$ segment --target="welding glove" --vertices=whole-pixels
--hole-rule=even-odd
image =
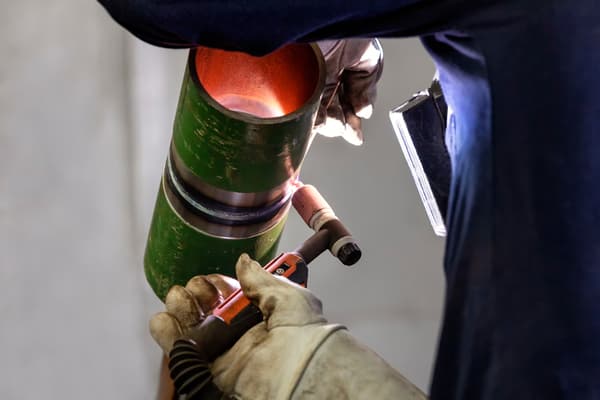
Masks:
[[[360,344],[340,325],[328,324],[322,314],[321,302],[308,290],[292,283],[284,278],[274,276],[263,270],[257,262],[253,261],[246,255],[241,255],[236,266],[236,272],[245,295],[259,307],[264,316],[264,320],[244,334],[230,350],[216,360],[211,366],[215,384],[226,394],[238,399],[299,399],[304,398],[331,399],[426,399],[425,395],[373,352]],[[196,325],[238,287],[236,280],[219,275],[193,277],[185,287],[173,286],[166,297],[166,312],[155,315],[150,322],[151,334],[166,353],[170,351],[175,340],[185,335],[187,331]]]
[[[325,90],[315,124],[315,131],[323,136],[332,137],[341,136],[348,142],[354,145],[361,145],[363,141],[363,135],[361,125],[361,119],[367,119],[371,116],[376,95],[376,85],[381,75],[383,68],[383,53],[378,39],[349,39],[345,40],[330,40],[317,42],[325,58],[327,75]]]

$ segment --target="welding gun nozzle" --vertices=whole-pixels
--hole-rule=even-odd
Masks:
[[[362,255],[362,252],[358,245],[354,242],[352,242],[344,245],[340,248],[338,252],[337,257],[344,265],[349,266],[356,264],[360,259]]]
[[[317,248],[324,243],[327,249],[345,265],[349,266],[355,264],[361,258],[362,252],[348,230],[336,216],[333,210],[327,202],[314,186],[310,185],[305,185],[298,181],[296,184],[296,190],[292,198],[293,205],[307,225],[321,235],[315,235],[321,240],[317,246],[308,246]],[[310,251],[311,256],[314,251]]]

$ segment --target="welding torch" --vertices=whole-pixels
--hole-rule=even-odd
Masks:
[[[248,330],[263,320],[263,316],[258,307],[251,303],[239,288],[226,299],[197,327],[190,330],[186,337],[176,341],[170,353],[169,370],[176,389],[180,395],[186,394],[188,399],[206,397],[206,390],[216,391],[216,387],[212,384],[208,364],[228,350]],[[361,256],[361,250],[346,227],[336,216],[331,208],[315,187],[296,183],[296,189],[292,199],[293,205],[307,225],[313,229],[314,233],[294,251],[282,253],[264,266],[265,270],[275,275],[283,277],[302,286],[306,286],[308,277],[307,265],[327,249],[344,264],[349,266],[358,262]]]

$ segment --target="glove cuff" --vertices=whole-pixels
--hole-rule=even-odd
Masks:
[[[338,324],[333,324],[305,326],[301,330],[302,338],[297,338],[300,343],[290,343],[290,345],[301,349],[306,349],[299,356],[296,363],[290,363],[296,366],[292,369],[278,372],[278,379],[282,382],[287,382],[289,385],[281,385],[279,395],[275,398],[280,399],[290,399],[301,381],[314,355],[332,334],[340,330],[347,330],[345,326]],[[286,327],[276,328],[277,329],[287,329]]]

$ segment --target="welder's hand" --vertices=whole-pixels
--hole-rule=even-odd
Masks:
[[[185,288],[178,285],[171,287],[165,299],[166,312],[162,312],[153,316],[150,322],[150,332],[152,336],[165,353],[169,354],[175,341],[179,338],[186,335],[190,329],[198,325],[219,305],[231,294],[240,287],[239,282],[232,278],[217,274],[195,276],[187,282]]]
[[[239,399],[286,399],[290,398],[345,399],[425,399],[425,395],[370,350],[361,345],[340,326],[327,324],[322,314],[320,301],[307,290],[265,271],[246,255],[242,255],[236,266],[236,272],[246,296],[262,310],[265,320],[251,329],[226,353],[215,361],[211,366],[214,382],[224,393]],[[195,277],[185,287],[175,286],[167,296],[167,313],[157,314],[151,321],[151,333],[166,353],[170,350],[174,341],[191,326],[198,323],[237,287],[232,279],[217,275],[205,276]]]
[[[325,90],[315,124],[315,131],[322,135],[330,137],[341,136],[348,142],[354,145],[361,145],[363,141],[363,135],[361,125],[361,119],[367,119],[371,116],[376,95],[376,85],[381,75],[383,67],[383,53],[378,39],[349,39],[317,42],[325,57],[327,74]]]

